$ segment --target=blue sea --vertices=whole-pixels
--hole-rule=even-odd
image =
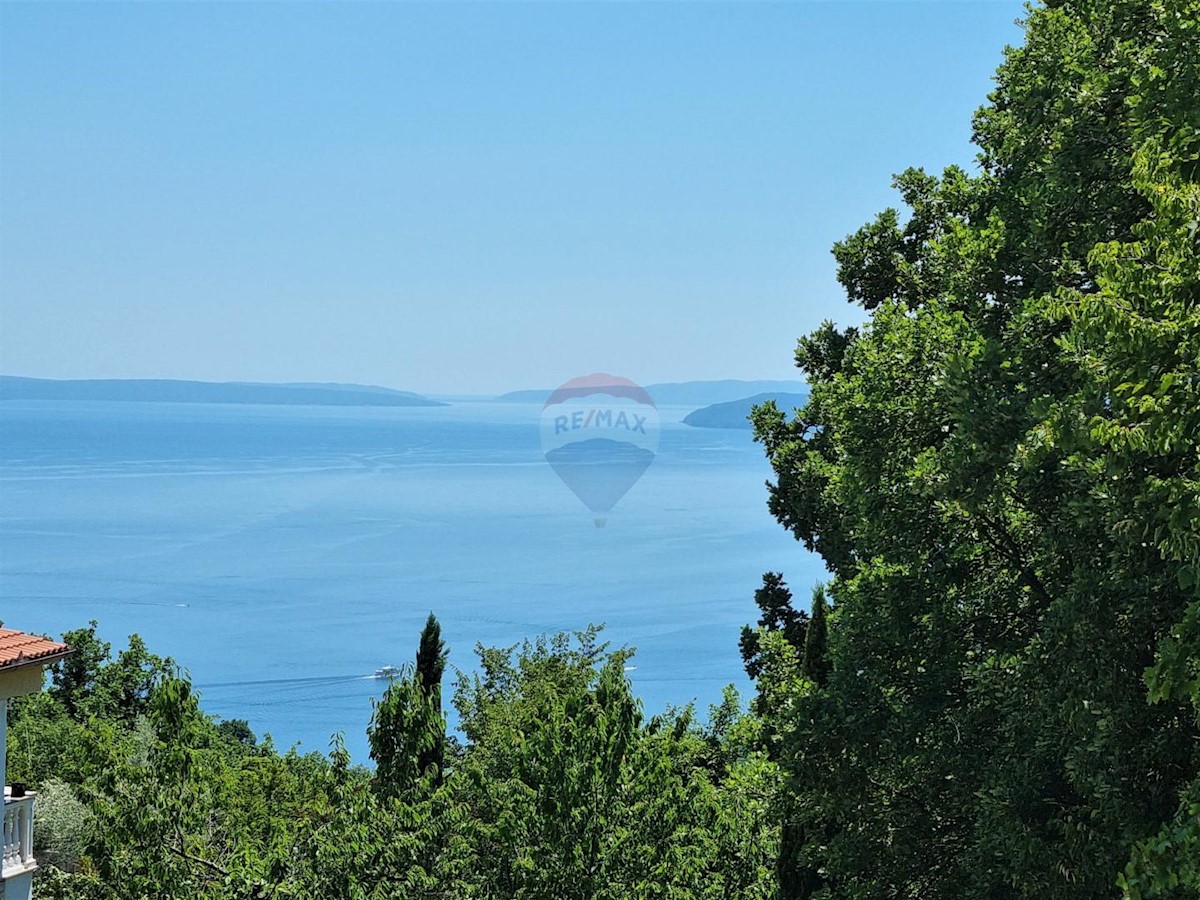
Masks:
[[[384,682],[370,677],[378,667],[411,661],[421,626],[430,610],[440,618],[453,669],[473,670],[475,644],[508,645],[543,634],[604,623],[607,641],[637,649],[629,675],[648,713],[695,700],[702,713],[729,682],[748,692],[737,645],[740,626],[757,618],[752,596],[765,570],[783,571],[802,604],[825,569],[773,520],[766,508],[768,465],[748,431],[692,428],[679,422],[689,409],[663,409],[658,455],[601,526],[547,463],[539,441],[539,405],[473,401],[432,408],[404,408],[10,401],[0,404],[0,617],[7,627],[53,635],[98,619],[102,635],[119,647],[133,631],[188,670],[209,713],[248,721],[280,746],[325,751],[334,732],[342,732],[356,761],[367,761],[365,729]]]

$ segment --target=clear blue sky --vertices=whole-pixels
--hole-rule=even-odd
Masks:
[[[1018,1],[929,3],[171,3],[0,3],[0,372],[35,376],[358,381],[442,394],[551,386],[577,374],[606,370],[642,381],[791,377],[794,339],[824,319],[854,320],[836,282],[829,246],[895,200],[889,177],[907,165],[973,164],[969,115],[984,99],[1005,44],[1020,42]]]

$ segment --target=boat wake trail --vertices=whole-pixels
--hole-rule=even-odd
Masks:
[[[312,686],[356,681],[364,678],[375,679],[373,675],[360,675],[356,674],[297,678],[253,680],[203,683],[195,685],[198,689],[215,688],[233,688],[276,685],[312,685]]]

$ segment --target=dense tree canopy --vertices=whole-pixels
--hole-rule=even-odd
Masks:
[[[608,652],[595,628],[505,649],[480,647],[477,674],[460,673],[454,696],[464,742],[448,742],[440,695],[446,650],[431,616],[413,664],[391,682],[376,707],[369,734],[375,770],[355,766],[337,738],[329,755],[278,753],[269,740],[260,743],[242,721],[217,722],[205,715],[189,682],[170,662],[151,657],[137,637],[116,657],[91,627],[69,634],[83,652],[54,669],[52,691],[19,699],[10,710],[10,773],[39,787],[35,836],[43,866],[38,896],[68,900],[149,900],[173,898],[491,898],[773,898],[778,847],[778,767],[766,757],[756,719],[743,714],[735,691],[700,725],[689,707],[646,719],[624,672],[631,651]]]
[[[770,506],[783,525],[824,557],[831,571],[827,683],[804,682],[775,712],[792,796],[807,838],[799,861],[822,876],[790,896],[866,897],[1008,897],[1197,896],[1200,825],[1200,505],[1200,235],[1200,5],[1192,0],[1060,0],[1030,10],[1024,46],[1008,51],[989,102],[974,119],[981,171],[905,172],[895,179],[907,211],[890,210],[834,248],[848,297],[871,313],[865,326],[840,331],[830,323],[800,341],[796,360],[812,382],[811,400],[793,421],[769,405],[755,411],[756,432],[776,471]]]

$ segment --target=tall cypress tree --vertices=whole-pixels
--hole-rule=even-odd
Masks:
[[[376,707],[368,733],[371,746],[371,756],[376,764],[376,789],[381,796],[401,798],[408,796],[422,784],[432,769],[433,786],[441,786],[444,775],[445,720],[442,714],[441,683],[447,656],[437,618],[431,612],[421,634],[414,666],[405,668],[400,677],[392,682]]]
[[[825,683],[830,666],[827,650],[827,622],[828,604],[824,585],[818,584],[813,588],[810,620],[806,629],[802,667],[802,672],[820,686]]]
[[[445,736],[444,723],[442,719],[442,706],[441,685],[447,658],[439,622],[431,611],[421,634],[416,659],[416,676],[418,686],[430,710],[431,726],[437,731],[430,745],[419,754],[418,764],[420,772],[425,773],[431,765],[435,767],[435,783],[440,785],[443,777]]]

